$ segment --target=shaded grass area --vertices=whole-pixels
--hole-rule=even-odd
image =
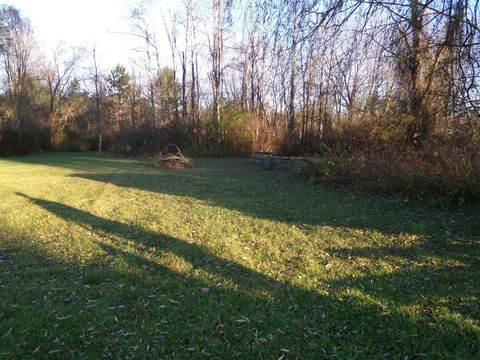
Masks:
[[[33,358],[286,358],[478,358],[480,349],[480,239],[479,210],[448,212],[405,204],[398,201],[337,192],[309,185],[291,173],[262,171],[243,159],[198,159],[193,169],[155,171],[147,161],[96,158],[87,154],[45,154],[28,157],[0,160],[0,255],[0,295],[0,359]]]

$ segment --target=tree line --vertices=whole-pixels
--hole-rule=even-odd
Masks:
[[[142,46],[135,50],[136,62],[126,61],[111,69],[100,68],[96,48],[73,48],[63,44],[47,55],[39,52],[31,24],[16,8],[5,4],[0,7],[0,53],[2,90],[0,97],[0,154],[24,153],[35,150],[92,150],[138,154],[159,152],[167,143],[175,143],[197,154],[225,155],[248,154],[260,149],[288,153],[315,153],[325,149],[376,146],[387,144],[418,147],[434,138],[471,144],[480,140],[480,103],[479,82],[480,40],[479,9],[476,3],[466,0],[391,0],[387,1],[329,0],[320,2],[312,0],[213,0],[209,1],[183,0],[181,7],[170,11],[156,11],[151,0],[132,3],[128,36],[139,38]],[[170,46],[161,45],[164,38]]]

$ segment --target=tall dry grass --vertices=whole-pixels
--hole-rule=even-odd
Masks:
[[[352,186],[360,189],[391,194],[395,193],[418,199],[444,199],[450,202],[471,203],[480,203],[480,146],[473,141],[463,138],[448,138],[439,136],[433,137],[418,144],[407,144],[394,128],[381,131],[377,128],[366,126],[362,128],[337,131],[336,138],[331,147],[325,146],[321,155],[307,160],[302,172],[313,181]]]

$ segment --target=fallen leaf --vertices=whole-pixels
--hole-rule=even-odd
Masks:
[[[269,340],[265,338],[258,338],[257,340],[256,338],[256,343],[260,345],[262,345],[268,343]]]

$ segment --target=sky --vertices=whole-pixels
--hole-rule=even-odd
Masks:
[[[35,37],[39,45],[47,56],[56,47],[62,42],[67,46],[83,46],[88,49],[92,49],[95,44],[101,67],[107,69],[112,68],[119,63],[128,66],[131,58],[136,56],[132,49],[141,47],[140,39],[124,34],[132,31],[132,23],[129,17],[132,8],[134,4],[133,0],[5,0],[1,3],[12,5],[20,10],[23,16],[29,19],[32,25]],[[168,8],[180,2],[180,0],[157,0],[157,6],[153,12],[158,12],[158,22],[163,24],[160,8]],[[159,36],[160,44],[168,49],[168,43],[165,36]]]

